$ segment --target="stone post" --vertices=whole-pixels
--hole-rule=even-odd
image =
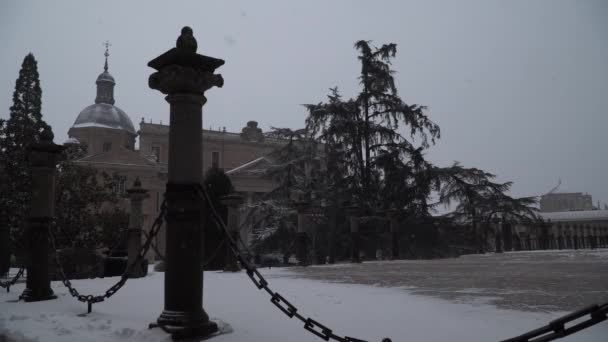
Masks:
[[[143,219],[142,205],[145,198],[149,197],[148,190],[142,188],[140,179],[136,178],[134,182],[133,187],[126,190],[127,194],[124,196],[130,199],[130,211],[128,231],[127,237],[128,267],[134,263],[139,253],[141,246]],[[141,260],[139,265],[135,265],[129,275],[129,278],[137,278],[144,277],[147,273],[147,260],[145,258]]]
[[[239,237],[240,211],[240,205],[244,202],[242,196],[235,193],[223,197],[220,202],[227,207],[227,225],[230,235],[233,240],[238,242]],[[224,267],[224,271],[231,272],[235,272],[239,271],[239,267],[236,256],[233,253],[229,245],[226,252]]]
[[[361,263],[360,254],[360,247],[359,224],[359,212],[360,208],[355,205],[346,208],[346,212],[349,217],[350,228],[351,242],[351,263]]]
[[[203,308],[203,249],[204,243],[203,210],[203,199],[199,190],[203,175],[202,162],[202,107],[206,100],[204,92],[214,86],[223,87],[222,75],[214,75],[214,70],[224,64],[223,60],[196,54],[197,43],[189,27],[184,27],[175,47],[147,64],[158,71],[149,76],[149,87],[168,95],[165,99],[170,105],[168,180],[166,188],[167,211],[166,240],[166,266],[164,286],[164,310],[156,322],[173,333],[174,338],[198,337],[205,336],[217,331],[217,325],[211,321]]]
[[[594,226],[591,231],[591,248],[593,249],[597,248],[597,228],[598,227]]]
[[[296,204],[298,224],[297,228],[296,243],[296,257],[300,266],[305,266],[309,264],[308,241],[307,228],[307,224],[308,224],[306,215],[307,215],[310,203],[304,201],[302,202],[297,202]]]
[[[11,253],[10,242],[10,232],[8,224],[8,219],[7,215],[6,208],[2,207],[0,210],[0,277],[9,271],[10,267],[10,257]],[[5,180],[0,178],[0,181],[7,181]]]
[[[389,221],[390,230],[391,248],[391,259],[395,260],[399,259],[400,254],[399,243],[399,211],[395,209],[390,209],[387,213]]]
[[[55,179],[56,165],[63,147],[53,143],[54,134],[48,126],[40,135],[40,142],[31,144],[28,148],[27,160],[31,170],[32,182],[32,195],[26,228],[27,257],[26,264],[27,273],[26,288],[20,297],[27,302],[48,300],[56,298],[50,286],[49,267],[49,244],[48,239],[51,220],[54,215],[55,187]]]

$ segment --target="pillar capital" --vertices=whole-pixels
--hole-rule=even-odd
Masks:
[[[140,177],[137,177],[134,182],[132,187],[127,189],[126,190],[126,194],[123,196],[130,199],[135,200],[142,200],[145,198],[149,197],[147,189],[142,188],[141,182],[139,178]]]
[[[235,193],[231,193],[221,198],[220,201],[222,204],[228,207],[233,207],[231,208],[237,207],[244,203],[244,199],[242,195]]]
[[[149,77],[149,87],[160,91],[165,94],[171,95],[178,94],[202,94],[213,86],[222,87],[224,82],[221,74],[214,74],[214,70],[226,63],[223,60],[198,54],[196,53],[197,43],[190,28],[184,27],[181,34],[176,43],[176,47],[171,49],[150,61],[147,66],[158,70]]]
[[[361,212],[361,207],[355,204],[350,204],[352,205],[347,206],[344,208],[347,215],[356,217],[360,216]]]
[[[59,160],[59,154],[63,151],[64,147],[53,143],[54,135],[50,127],[46,127],[40,134],[40,141],[30,144],[27,148],[27,157],[28,165],[33,168],[50,168],[54,170],[56,165]]]

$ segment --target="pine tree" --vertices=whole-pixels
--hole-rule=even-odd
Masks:
[[[394,199],[399,199],[399,203],[387,203],[387,192],[394,189],[387,181],[385,171],[389,169],[400,172],[399,178],[405,182],[415,177],[415,168],[405,166],[411,161],[415,161],[422,156],[421,149],[426,149],[440,137],[439,127],[427,117],[425,106],[405,103],[399,96],[395,84],[391,62],[396,54],[396,44],[385,44],[378,48],[372,46],[370,42],[361,40],[355,44],[361,64],[360,82],[361,90],[357,97],[345,101],[336,88],[331,89],[327,102],[306,106],[309,112],[307,120],[308,128],[325,144],[333,145],[335,151],[341,151],[340,160],[344,162],[342,174],[347,180],[349,197],[354,199],[362,205],[373,208],[380,208],[389,206],[403,209],[409,205],[402,196],[388,196]],[[417,147],[413,141],[419,139],[420,143]]]
[[[2,126],[0,137],[0,149],[2,168],[7,181],[3,186],[0,205],[8,210],[8,222],[11,232],[11,238],[14,243],[19,240],[23,230],[22,227],[23,221],[28,211],[31,194],[31,178],[26,162],[26,154],[27,146],[39,140],[40,131],[47,125],[42,118],[41,105],[42,91],[40,85],[37,63],[34,57],[30,52],[24,59],[17,79],[13,96],[13,104],[10,108],[10,117]]]

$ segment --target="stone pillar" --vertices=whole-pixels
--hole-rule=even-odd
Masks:
[[[502,253],[504,250],[503,238],[501,221],[500,220],[496,220],[490,225],[492,226],[492,230],[494,233],[494,238],[495,252],[498,253]]]
[[[305,266],[309,265],[308,237],[307,230],[308,223],[307,220],[307,216],[310,204],[309,202],[296,202],[297,216],[297,221],[296,246],[296,258],[300,266]]]
[[[350,228],[351,242],[351,263],[361,263],[360,254],[360,247],[359,224],[359,212],[360,208],[357,206],[351,206],[347,208],[347,214],[349,217]]]
[[[328,254],[328,264],[335,264],[335,253],[336,243],[337,229],[338,211],[338,207],[337,200],[335,200],[330,204],[329,215],[329,221],[328,225],[329,229]]]
[[[8,213],[6,212],[6,208],[2,207],[0,209],[0,277],[8,272],[10,267],[10,257],[11,253],[10,242],[10,230],[8,224]],[[4,179],[0,179],[0,182],[7,181]]]
[[[240,205],[244,202],[242,196],[235,193],[223,197],[220,202],[227,207],[227,226],[230,235],[233,240],[238,243],[239,237],[240,213]],[[227,247],[224,266],[224,271],[229,272],[235,272],[239,271],[238,260],[232,251],[230,247]]]
[[[512,227],[510,223],[502,221],[502,229],[503,243],[504,249],[505,251],[509,251],[513,250],[513,236]]]
[[[395,209],[392,209],[387,212],[389,221],[390,228],[391,246],[391,259],[395,260],[399,259],[400,254],[399,243],[399,211]]]
[[[591,234],[591,248],[596,249],[598,245],[598,241],[597,237],[598,235],[597,228],[595,225],[592,229]]]
[[[138,256],[141,246],[143,219],[143,213],[142,208],[143,200],[148,197],[148,190],[142,188],[140,179],[136,178],[132,187],[126,190],[127,194],[124,196],[130,199],[130,213],[127,240],[128,266],[129,268],[135,262]],[[148,260],[144,258],[140,262],[140,264],[132,266],[133,267],[131,273],[129,274],[129,278],[137,278],[144,277],[147,273]]]
[[[217,331],[217,325],[211,321],[203,308],[203,258],[204,254],[203,199],[199,190],[203,178],[202,157],[202,107],[206,100],[204,92],[214,86],[222,87],[223,81],[221,75],[214,75],[214,70],[224,64],[223,60],[196,54],[197,43],[189,27],[184,27],[175,47],[149,62],[148,66],[158,70],[149,77],[149,87],[168,95],[165,99],[170,105],[168,180],[166,190],[167,210],[164,303],[164,310],[156,322],[173,333],[174,338],[198,337],[205,336]]]
[[[56,298],[50,286],[49,267],[49,232],[51,220],[54,215],[55,187],[55,179],[56,165],[59,160],[59,155],[63,147],[53,143],[54,134],[48,126],[40,135],[40,142],[31,144],[28,148],[28,164],[31,170],[32,182],[32,195],[26,228],[27,257],[26,264],[27,273],[26,288],[20,297],[27,302],[48,300]]]

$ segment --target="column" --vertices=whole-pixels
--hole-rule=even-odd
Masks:
[[[10,242],[10,232],[8,224],[8,214],[5,207],[0,207],[0,277],[9,271],[10,265],[10,257],[11,253]],[[5,179],[0,178],[0,181],[1,182],[5,182]],[[0,171],[0,176],[1,178],[2,173]]]
[[[510,223],[503,221],[501,221],[503,241],[504,251],[509,251],[513,250],[513,238],[512,227]]]
[[[217,325],[211,321],[203,308],[203,259],[204,253],[203,199],[199,190],[203,178],[202,155],[202,107],[206,101],[204,92],[214,86],[223,87],[222,75],[214,75],[214,70],[224,64],[223,60],[196,54],[197,44],[190,27],[184,27],[177,41],[176,47],[166,52],[147,64],[158,71],[149,76],[149,87],[168,95],[164,98],[170,105],[168,180],[166,187],[167,213],[166,218],[166,266],[164,286],[164,310],[156,322],[173,333],[173,338],[202,337],[217,331]]]
[[[25,233],[28,253],[26,264],[27,273],[26,288],[20,297],[27,302],[48,300],[56,298],[50,286],[49,267],[49,245],[48,241],[50,224],[54,214],[55,188],[55,179],[56,165],[63,147],[53,143],[54,136],[49,126],[40,134],[40,142],[29,145],[27,158],[32,177],[32,194]]]
[[[239,236],[240,214],[240,207],[243,202],[243,196],[234,193],[223,197],[220,202],[227,207],[227,228],[232,239],[238,244]],[[224,271],[229,272],[235,272],[239,271],[238,260],[229,246],[226,251]]]
[[[350,228],[351,242],[351,263],[361,263],[360,254],[360,247],[359,224],[359,207],[354,205],[346,208],[347,214],[349,217]]]
[[[296,257],[300,266],[306,266],[310,264],[309,259],[307,225],[308,227],[307,216],[310,204],[309,202],[304,201],[296,203],[297,215],[297,220],[296,247]]]
[[[143,213],[142,208],[143,200],[148,197],[148,190],[142,188],[140,179],[136,178],[132,187],[126,190],[127,193],[125,197],[129,198],[130,202],[130,213],[127,239],[128,267],[132,267],[129,278],[137,278],[144,277],[147,273],[148,263],[146,258],[142,259],[138,265],[130,266],[134,264],[138,256],[141,246],[143,219]]]
[[[399,241],[399,211],[395,209],[392,209],[387,212],[390,226],[391,250],[391,259],[395,260],[399,259],[400,254]]]

